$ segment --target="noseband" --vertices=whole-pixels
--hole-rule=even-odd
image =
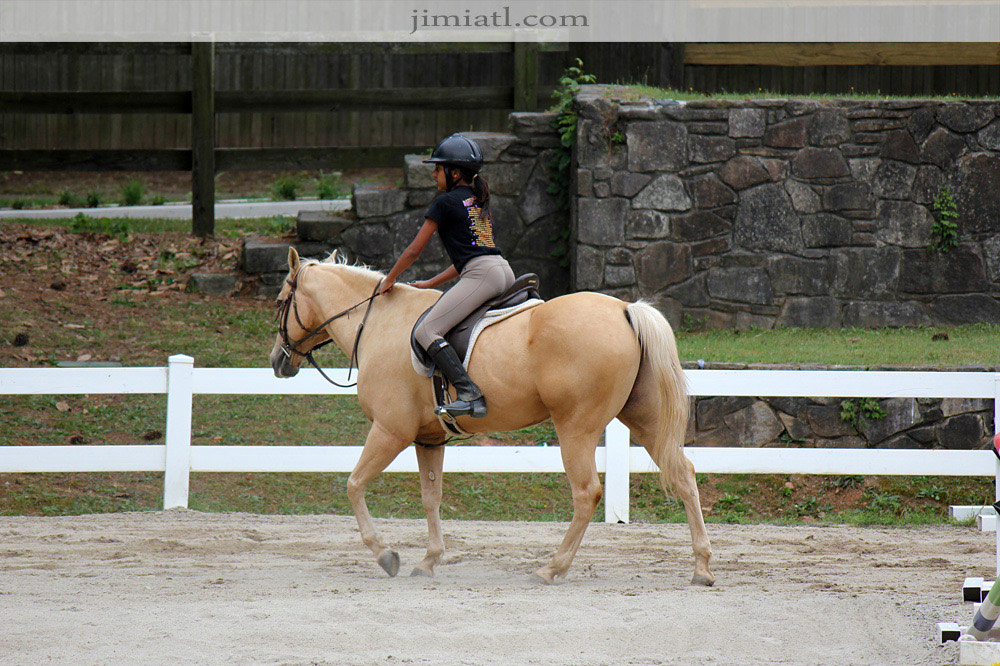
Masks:
[[[302,266],[291,279],[285,280],[290,288],[288,295],[277,303],[277,316],[282,343],[280,350],[290,361],[294,353],[304,358],[330,383],[341,388],[353,388],[357,383],[342,385],[329,378],[314,359],[312,352],[332,342],[332,338],[325,340],[303,353],[299,347],[309,339],[320,334],[327,325],[351,312],[361,306],[367,304],[366,310],[356,336],[349,363],[348,382],[355,366],[360,339],[374,300],[378,295],[378,289],[381,283],[377,283],[371,296],[331,317],[312,329],[307,329],[299,315],[295,295],[299,277],[306,267]],[[298,325],[307,332],[305,336],[293,344],[288,335],[288,320],[290,312],[293,312]]]

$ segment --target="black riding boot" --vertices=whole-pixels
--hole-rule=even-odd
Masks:
[[[452,416],[470,415],[474,418],[481,418],[487,415],[486,401],[479,387],[470,379],[453,347],[444,340],[439,338],[433,341],[428,347],[427,352],[436,366],[456,389],[457,399],[450,404],[437,408],[437,412],[446,412]]]

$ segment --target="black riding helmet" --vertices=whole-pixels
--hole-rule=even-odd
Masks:
[[[477,174],[483,164],[482,152],[476,142],[466,136],[456,133],[439,142],[434,149],[430,158],[423,161],[427,163],[439,163],[443,165],[461,168]]]

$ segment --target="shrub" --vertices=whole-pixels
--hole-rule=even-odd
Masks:
[[[277,179],[272,186],[272,199],[277,200],[291,201],[297,199],[297,192],[299,185],[298,179],[292,176],[282,176]]]
[[[134,206],[139,205],[142,201],[145,190],[145,183],[137,179],[131,179],[120,185],[122,204],[128,206]]]
[[[320,170],[317,185],[317,194],[320,199],[337,199],[346,198],[349,193],[346,187],[342,182],[340,173],[325,174]]]
[[[77,195],[69,189],[65,189],[60,192],[58,201],[59,205],[70,207],[79,207],[79,200]]]
[[[97,190],[91,190],[86,193],[85,197],[87,206],[93,208],[100,206],[103,201],[103,196],[101,192]]]

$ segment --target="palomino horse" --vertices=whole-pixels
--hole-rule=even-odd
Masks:
[[[471,433],[521,429],[551,418],[557,434],[564,466],[571,485],[574,513],[568,531],[551,561],[534,573],[547,584],[565,576],[603,492],[595,464],[595,448],[607,424],[616,416],[629,427],[632,440],[644,446],[659,467],[662,485],[672,488],[684,502],[695,558],[694,584],[711,585],[715,579],[709,568],[711,548],[703,520],[693,466],[681,450],[690,408],[672,329],[660,313],[644,301],[630,304],[603,294],[583,292],[558,297],[486,328],[480,336],[467,369],[487,398],[489,413],[485,419],[459,418],[460,427]],[[401,452],[415,441],[423,504],[428,519],[429,543],[426,555],[411,575],[432,575],[444,551],[439,510],[441,500],[444,446],[424,446],[443,442],[447,437],[434,413],[431,381],[413,371],[408,336],[419,315],[436,301],[440,293],[399,284],[389,294],[371,299],[383,274],[336,260],[336,252],[324,262],[301,261],[293,247],[289,253],[289,273],[278,298],[280,331],[269,358],[276,377],[294,377],[305,352],[330,339],[349,356],[357,353],[357,392],[361,408],[372,424],[359,460],[346,488],[365,543],[390,577],[398,573],[399,555],[384,544],[374,528],[365,500],[365,488]]]

